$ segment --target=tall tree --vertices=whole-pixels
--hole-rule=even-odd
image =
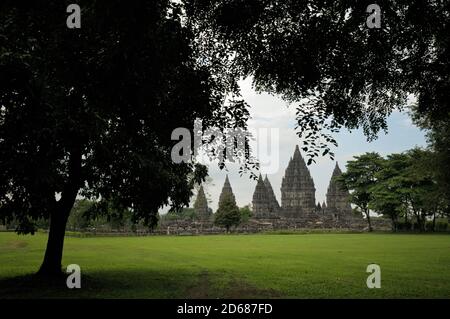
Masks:
[[[375,175],[378,182],[371,187],[372,198],[369,204],[369,208],[384,216],[389,217],[392,223],[392,230],[397,232],[398,219],[403,213],[406,220],[409,208],[408,193],[411,187],[411,179],[405,174],[410,162],[407,154],[390,154],[382,163],[381,168]]]
[[[426,168],[432,173],[436,182],[439,191],[444,213],[450,216],[450,149],[450,111],[439,118],[435,118],[431,116],[422,116],[416,105],[411,112],[414,122],[420,127],[426,131],[429,152],[426,160],[427,162]]]
[[[246,127],[247,105],[236,99],[224,105],[227,95],[236,96],[236,80],[232,77],[221,76],[221,69],[214,69],[202,62],[192,30],[183,22],[181,6],[168,0],[146,1],[77,1],[82,8],[81,29],[66,28],[66,5],[64,1],[26,2],[5,0],[0,5],[0,133],[0,216],[5,219],[15,219],[19,222],[18,233],[34,232],[34,221],[40,218],[51,218],[47,248],[39,273],[49,275],[60,274],[66,222],[77,196],[81,195],[94,200],[102,199],[117,206],[130,208],[135,216],[149,226],[156,224],[158,208],[170,204],[175,210],[188,204],[194,184],[202,182],[207,172],[206,168],[193,162],[176,164],[171,159],[172,146],[171,133],[176,128],[181,127],[193,130],[195,119],[203,120],[203,130],[213,125],[222,129],[230,127]]]
[[[410,187],[404,191],[409,199],[410,208],[418,224],[420,231],[426,231],[426,221],[429,216],[434,216],[446,205],[445,200],[442,195],[441,189],[438,184],[435,177],[434,170],[431,166],[433,157],[432,152],[418,148],[413,149],[408,151],[407,154],[409,158],[409,164],[405,172],[405,175],[409,180]]]
[[[373,230],[371,222],[370,209],[369,205],[373,198],[372,189],[371,189],[377,182],[377,173],[382,169],[383,158],[377,153],[366,153],[362,155],[354,157],[355,159],[347,163],[346,170],[340,177],[336,178],[336,180],[344,185],[350,192],[350,201],[357,206],[357,207],[365,216],[368,223],[369,232]]]
[[[214,216],[214,221],[216,225],[226,228],[227,234],[232,226],[238,226],[241,220],[241,214],[239,209],[235,202],[234,197],[227,193],[223,196],[221,201],[219,202],[219,206],[217,211]]]

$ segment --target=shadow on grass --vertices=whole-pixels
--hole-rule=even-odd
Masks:
[[[275,291],[268,289],[262,289],[249,284],[245,280],[237,278],[225,279],[218,274],[209,274],[208,271],[193,272],[178,270],[165,271],[131,270],[127,269],[122,271],[108,270],[97,272],[91,272],[81,275],[81,289],[69,289],[66,285],[66,276],[54,279],[40,277],[32,274],[4,279],[0,279],[0,299],[73,298],[185,298],[191,299],[202,298],[276,298],[281,296]]]

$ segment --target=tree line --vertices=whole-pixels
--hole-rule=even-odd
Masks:
[[[404,229],[417,229],[421,231],[429,230],[434,231],[447,229],[448,221],[438,219],[450,217],[450,122],[447,117],[436,118],[431,116],[423,116],[418,113],[417,104],[411,108],[410,114],[415,124],[426,131],[427,148],[415,148],[402,153],[395,153],[384,157],[372,152],[357,156],[347,164],[347,170],[338,180],[351,192],[350,199],[357,209],[366,216],[370,230],[372,229],[370,215],[371,210],[391,220],[393,230]]]
[[[336,179],[350,191],[350,200],[357,212],[364,215],[368,223],[369,230],[372,231],[371,216],[375,213],[391,221],[393,231],[415,229],[421,231],[432,230],[446,230],[447,222],[440,221],[436,223],[438,219],[450,216],[449,203],[443,195],[441,186],[437,182],[433,165],[430,165],[434,154],[429,150],[415,148],[406,152],[390,154],[384,157],[375,152],[371,152],[358,156],[347,163],[347,171]]]

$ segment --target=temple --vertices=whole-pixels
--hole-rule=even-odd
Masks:
[[[326,202],[318,203],[315,196],[316,188],[310,172],[301,154],[300,149],[296,146],[293,155],[290,159],[281,182],[281,203],[278,200],[268,176],[263,177],[260,173],[253,193],[251,217],[237,227],[235,232],[252,233],[277,230],[316,229],[318,228],[362,230],[368,227],[361,214],[354,214],[350,202],[350,193],[339,181],[342,172],[337,162],[331,175],[326,195]],[[214,217],[208,205],[203,186],[200,186],[194,205],[197,217],[195,220],[183,219],[163,221],[161,228],[166,234],[214,234],[224,232],[221,228],[214,224]],[[229,197],[236,203],[236,198],[227,175],[219,197],[219,206]],[[390,228],[389,224],[378,223],[379,229]]]
[[[223,202],[224,198],[225,198],[228,196],[230,196],[234,202],[236,202],[234,193],[233,192],[232,188],[227,175],[222,189],[221,193],[219,197],[219,205],[220,207],[220,203]]]
[[[279,213],[284,216],[293,218],[311,214],[315,212],[316,208],[315,197],[315,188],[313,180],[307,167],[302,157],[298,146],[296,146],[293,156],[290,160],[285,172],[282,182],[281,191],[281,203],[282,211]]]
[[[301,154],[297,145],[289,162],[282,180],[281,191],[281,206],[279,205],[271,184],[267,176],[263,179],[260,174],[253,195],[252,205],[253,211],[253,218],[257,220],[289,220],[301,227],[306,227],[314,225],[319,225],[333,227],[351,226],[354,222],[360,223],[362,217],[353,214],[349,199],[350,193],[339,183],[338,179],[342,172],[337,163],[330,179],[326,197],[326,202],[321,203],[316,203],[315,194],[316,189],[309,170]]]
[[[339,167],[337,162],[331,177],[326,196],[327,202],[326,210],[331,214],[337,219],[348,216],[350,217],[353,216],[351,205],[349,199],[350,195],[348,190],[340,183],[339,183],[338,179],[342,172]]]
[[[194,208],[196,213],[199,220],[205,220],[209,218],[211,214],[211,211],[209,210],[206,196],[204,192],[203,185],[201,185],[197,194],[196,200],[194,204]]]

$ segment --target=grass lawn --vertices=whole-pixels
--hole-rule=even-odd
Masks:
[[[24,236],[2,232],[0,236],[0,298],[35,297],[140,298],[403,298],[407,297],[450,298],[450,235],[340,234],[274,235],[270,234],[215,236],[192,236],[116,237],[66,238],[63,261],[63,265],[78,264],[82,271],[82,289],[65,289],[65,279],[59,284],[49,284],[31,276],[38,268],[43,257],[47,236],[43,234]],[[381,289],[368,289],[366,285],[366,266],[372,262],[381,266]]]

